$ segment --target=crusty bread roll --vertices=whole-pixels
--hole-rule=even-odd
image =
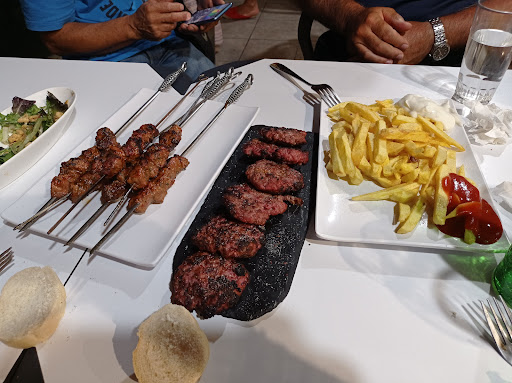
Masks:
[[[0,341],[11,347],[20,348],[29,348],[45,341],[52,336],[65,312],[66,302],[66,293],[63,285],[54,270],[48,266],[42,267],[33,267],[27,268],[13,275],[5,284],[0,295]]]
[[[133,367],[139,383],[196,383],[200,378],[207,364],[209,357],[209,341],[190,312],[180,305],[167,304],[147,318],[140,326],[138,332],[139,341],[133,353]]]

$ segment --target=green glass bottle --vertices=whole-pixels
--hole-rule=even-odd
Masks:
[[[512,245],[507,251],[502,261],[498,265],[495,270],[493,274],[492,283],[494,288],[496,292],[504,298],[509,307],[512,307]]]

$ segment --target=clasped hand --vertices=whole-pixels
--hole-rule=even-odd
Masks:
[[[429,53],[433,43],[433,33],[429,22],[408,22],[392,8],[382,7],[366,8],[360,12],[348,28],[349,38],[347,44],[347,50],[354,58],[369,62],[384,63],[391,63],[414,64],[421,62]]]

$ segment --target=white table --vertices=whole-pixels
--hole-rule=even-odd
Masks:
[[[457,382],[499,382],[512,380],[512,369],[498,354],[485,336],[476,301],[488,297],[490,276],[498,260],[494,256],[381,249],[323,241],[317,238],[311,225],[289,294],[274,311],[253,322],[241,322],[220,317],[198,321],[210,340],[211,356],[201,382]],[[133,371],[131,356],[137,342],[137,327],[143,319],[170,300],[169,284],[175,245],[153,270],[143,270],[97,256],[90,263],[82,261],[66,286],[68,296],[66,313],[54,336],[37,348],[46,382],[130,382]],[[93,131],[142,87],[157,89],[161,79],[145,65],[13,59],[2,58],[0,62],[3,86],[0,91],[0,105],[8,105],[14,89],[18,95],[29,94],[46,87],[64,85],[76,90],[79,98],[74,122],[63,138],[45,158],[20,179],[0,192],[0,209],[5,209],[42,174],[52,168],[66,152]],[[437,99],[450,97],[453,92],[458,70],[454,68],[294,61],[281,61],[314,83],[328,82],[343,96],[385,98],[399,98],[408,93],[417,93]],[[254,86],[238,101],[242,105],[261,107],[255,123],[311,130],[313,112],[302,100],[300,92],[270,69],[271,60],[263,60],[241,68],[244,76],[251,72],[255,78]],[[13,273],[27,266],[50,264],[64,281],[82,253],[77,250],[65,250],[61,245],[35,235],[19,236],[2,223],[0,229],[2,244],[14,246],[17,262],[0,279],[0,286]],[[473,147],[490,190],[511,177],[512,147],[501,148]],[[0,344],[0,379],[4,379],[20,352]],[[512,107],[512,74],[509,70],[495,97],[495,102]],[[512,233],[512,213],[499,208],[509,238]]]

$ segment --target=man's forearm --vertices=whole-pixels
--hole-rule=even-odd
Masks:
[[[442,17],[441,18],[445,27],[445,31],[448,42],[452,49],[463,48],[465,45],[468,39],[471,26],[476,8],[476,5],[453,14]],[[483,4],[491,8],[503,6],[511,0],[488,0]]]
[[[316,19],[329,28],[341,34],[345,34],[351,21],[355,15],[366,9],[354,0],[299,0],[302,8]]]
[[[101,23],[81,23],[73,22],[65,24],[62,29],[56,31],[46,32],[42,32],[42,39],[52,53],[65,56],[82,55],[99,55],[115,51],[129,45],[138,40],[137,34],[131,25],[130,20],[130,16],[125,16],[117,19]]]

